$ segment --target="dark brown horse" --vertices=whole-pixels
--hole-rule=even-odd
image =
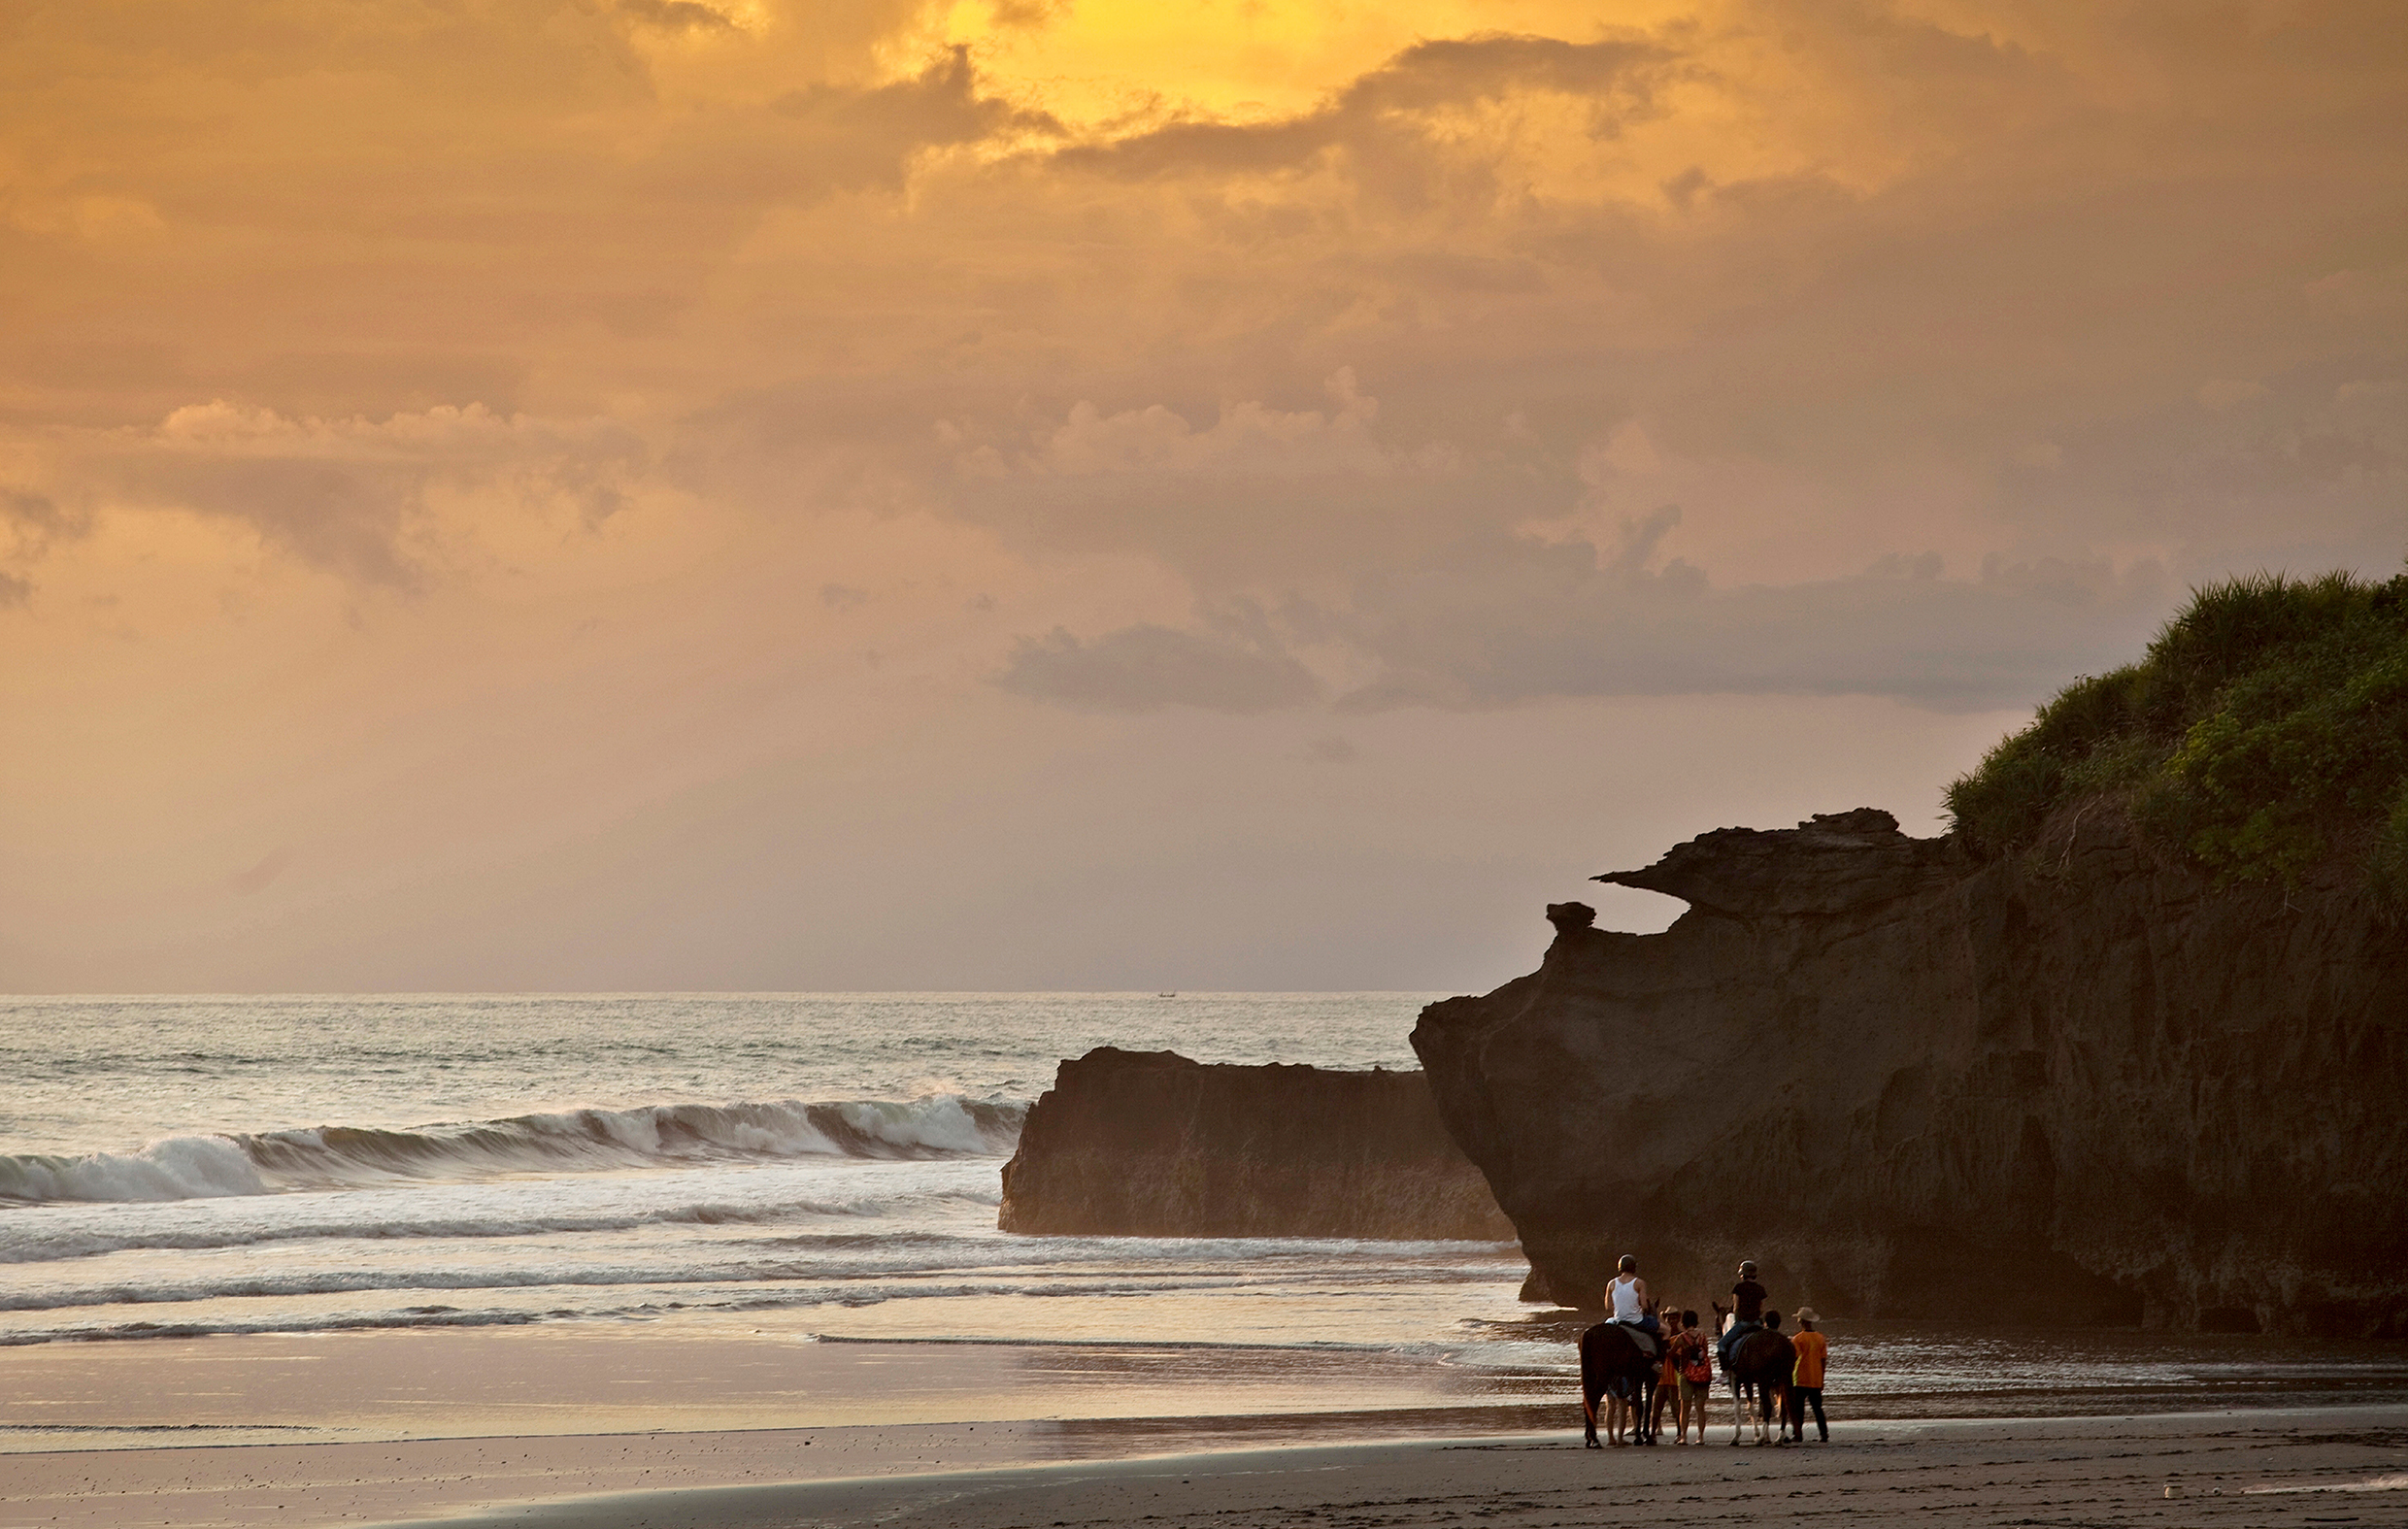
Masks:
[[[1723,1371],[1734,1400],[1734,1445],[1739,1444],[1745,1421],[1745,1405],[1752,1399],[1759,1408],[1755,1440],[1759,1445],[1769,1444],[1768,1427],[1778,1406],[1784,1432],[1780,1442],[1787,1443],[1788,1395],[1797,1357],[1790,1339],[1769,1324],[1778,1322],[1778,1313],[1767,1313],[1768,1327],[1743,1335],[1732,1346]]]
[[[1653,1422],[1653,1402],[1661,1364],[1660,1346],[1651,1354],[1628,1324],[1609,1320],[1589,1327],[1579,1339],[1586,1446],[1602,1448],[1597,1434],[1598,1402],[1611,1390],[1631,1407],[1634,1444],[1653,1445],[1656,1443]]]

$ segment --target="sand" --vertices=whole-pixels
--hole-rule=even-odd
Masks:
[[[1357,1351],[816,1341],[803,1330],[567,1322],[530,1326],[203,1337],[0,1346],[0,1461],[10,1452],[170,1444],[331,1443],[419,1438],[727,1431],[849,1425],[1133,1418],[1214,1413],[1338,1413],[1366,1407],[1488,1411],[1524,1399],[1559,1411],[1559,1383],[1542,1379],[1515,1391],[1512,1378]]]
[[[1720,1524],[1811,1520],[1861,1529],[1896,1524],[2032,1525],[2408,1524],[2408,1406],[1994,1422],[1843,1423],[1829,1446],[1730,1446],[1727,1425],[1705,1446],[1583,1450],[1575,1433],[1248,1449],[1051,1464],[1011,1464],[1049,1445],[1045,1424],[888,1427],[72,1451],[0,1456],[0,1524],[283,1525],[439,1522],[456,1529],[533,1524],[562,1529],[765,1529],[774,1525],[1075,1526],[1144,1523],[1155,1529],[1279,1525],[1332,1529],[1393,1525]],[[1147,1431],[1122,1423],[1121,1447],[1143,1447]]]
[[[1834,1442],[1788,1448],[1730,1447],[1727,1421],[1708,1446],[1583,1450],[1574,1401],[1554,1382],[1520,1392],[1432,1366],[1393,1367],[1376,1355],[806,1342],[775,1331],[678,1334],[562,1327],[147,1341],[0,1348],[0,1525],[103,1529],[393,1524],[646,1526],[1144,1524],[1217,1529],[1446,1524],[1742,1523],[1846,1513],[1850,1529],[1894,1521],[2057,1525],[2348,1522],[2408,1524],[2408,1490],[2251,1492],[2408,1478],[2408,1397],[2390,1389],[2355,1406],[2276,1406],[2157,1416],[1870,1423],[1838,1392]]]

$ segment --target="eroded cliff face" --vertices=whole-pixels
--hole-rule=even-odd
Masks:
[[[1593,1306],[1617,1255],[1634,1251],[1659,1290],[1689,1302],[1727,1288],[1739,1257],[1758,1259],[1778,1303],[1859,1315],[2156,1324],[2408,1334],[2408,942],[2344,879],[2292,891],[2221,890],[2144,850],[2113,813],[2075,817],[2041,854],[1975,866],[1947,840],[1911,840],[1888,814],[1863,809],[1779,831],[1722,830],[1682,845],[1648,869],[1597,878],[1685,898],[1691,908],[1662,935],[1597,931],[1582,904],[1550,908],[1558,932],[1539,970],[1488,995],[1430,1005],[1412,1036],[1452,1131],[1488,1177],[1532,1262],[1531,1297]]]
[[[1002,1231],[1044,1235],[1086,1235],[1510,1240],[1514,1235],[1484,1180],[1448,1134],[1422,1073],[1341,1072],[1303,1066],[1204,1065],[1173,1053],[1098,1048],[1060,1065],[1054,1084],[1028,1113],[1016,1154],[1003,1171]]]

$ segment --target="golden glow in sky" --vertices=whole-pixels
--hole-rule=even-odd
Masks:
[[[2352,3],[1135,4],[566,0],[89,2],[0,10],[0,987],[1461,986],[1523,967],[1536,907],[1699,829],[1876,803],[1928,828],[1943,781],[2065,678],[2128,655],[2190,582],[2255,566],[2391,568],[2408,547],[2407,11]]]

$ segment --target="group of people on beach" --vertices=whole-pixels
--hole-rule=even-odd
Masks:
[[[1605,1294],[1610,1320],[1630,1324],[1657,1339],[1662,1364],[1648,1423],[1651,1434],[1658,1429],[1667,1406],[1674,1412],[1677,1444],[1682,1444],[1705,1442],[1706,1403],[1716,1367],[1728,1368],[1732,1346],[1750,1331],[1780,1331],[1783,1314],[1766,1307],[1769,1296],[1753,1259],[1741,1262],[1729,1311],[1710,1301],[1719,1317],[1728,1316],[1719,1337],[1710,1337],[1696,1311],[1660,1305],[1638,1275],[1635,1255],[1623,1255]],[[1784,1441],[1792,1436],[1802,1443],[1805,1415],[1811,1408],[1821,1443],[1830,1437],[1823,1406],[1828,1344],[1819,1329],[1819,1315],[1808,1306],[1794,1312],[1795,1330],[1789,1340],[1796,1357],[1789,1381],[1784,1418]],[[1617,1439],[1630,1420],[1614,1414],[1628,1404],[1615,1398],[1609,1405],[1608,1430]]]

